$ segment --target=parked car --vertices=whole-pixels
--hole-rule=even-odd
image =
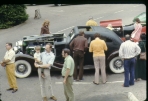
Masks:
[[[106,44],[107,44],[108,50],[105,52],[106,56],[106,63],[107,69],[109,69],[114,73],[120,73],[124,72],[123,63],[120,57],[118,57],[118,50],[120,46],[120,45],[123,41],[112,31],[106,28],[99,26],[75,26],[67,36],[63,33],[59,33],[49,35],[45,35],[41,36],[40,35],[24,36],[23,40],[16,42],[16,47],[15,45],[14,49],[16,53],[16,58],[15,62],[16,66],[16,71],[15,73],[17,77],[22,78],[28,77],[30,75],[31,71],[37,70],[34,66],[34,60],[33,55],[35,51],[34,52],[34,48],[36,45],[40,45],[42,47],[42,51],[44,51],[45,45],[45,44],[49,42],[53,45],[53,49],[52,50],[54,53],[56,57],[53,65],[51,69],[52,70],[61,70],[64,62],[64,59],[61,54],[63,48],[69,48],[69,45],[72,40],[77,36],[80,30],[82,30],[85,32],[85,36],[88,40],[88,46],[93,39],[94,41],[94,35],[96,32],[101,34],[101,39],[105,40]],[[94,69],[94,65],[92,55],[93,54],[89,52],[89,48],[85,54],[84,69]]]
[[[125,38],[124,38],[126,34],[131,34],[134,30],[134,23],[136,18],[139,18],[141,22],[142,26],[142,30],[141,34],[144,33],[146,34],[146,13],[144,12],[140,14],[133,19],[133,23],[128,25],[123,26],[122,21],[122,19],[118,19],[110,20],[100,21],[100,26],[106,27],[109,25],[107,24],[112,24],[112,27],[115,29],[113,30],[124,42],[125,40]]]

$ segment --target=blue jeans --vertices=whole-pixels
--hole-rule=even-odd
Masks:
[[[135,65],[136,61],[135,56],[134,58],[128,59],[124,59],[124,71],[125,69],[124,76],[125,76],[124,85],[125,87],[129,87],[129,85],[134,85],[134,80],[135,76],[134,78],[135,74]]]

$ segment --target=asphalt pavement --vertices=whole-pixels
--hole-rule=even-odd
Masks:
[[[102,20],[118,19],[122,19],[123,23],[123,25],[127,25],[132,23],[133,18],[139,14],[146,11],[146,9],[145,5],[139,4],[92,4],[80,5],[54,6],[50,4],[49,5],[45,5],[27,6],[27,10],[26,10],[29,15],[29,19],[26,22],[8,29],[1,29],[0,32],[0,48],[1,46],[0,55],[0,60],[2,60],[5,52],[5,43],[8,42],[12,42],[15,46],[15,42],[23,38],[23,36],[32,35],[36,35],[40,34],[40,30],[44,19],[49,19],[50,21],[50,31],[54,33],[55,32],[63,32],[67,34],[69,33],[71,29],[75,26],[85,25],[86,21],[88,20],[89,16],[93,16],[93,17],[98,23]],[[94,78],[94,71],[85,71],[84,74],[84,81],[80,82],[74,82],[74,85],[73,85],[76,101],[117,101],[115,100],[110,100],[116,97],[116,99],[120,99],[120,101],[125,98],[125,101],[128,101],[125,96],[125,93],[130,92],[131,92],[136,96],[139,101],[142,101],[146,99],[146,81],[141,81],[134,84],[136,85],[126,88],[122,87],[124,76],[123,74],[115,74],[108,72],[107,71],[108,75],[107,78],[108,82],[105,84],[101,84],[97,86],[92,83],[92,82]],[[0,90],[2,94],[2,101],[41,101],[41,98],[39,82],[37,72],[32,73],[28,78],[21,79],[17,79],[19,90],[14,95],[10,92],[9,92],[5,90],[9,87],[8,84],[6,74],[4,68],[0,67]],[[60,72],[53,72],[52,75],[52,83],[54,91],[55,96],[57,96],[58,100],[59,101],[65,101],[65,97],[63,91],[62,79],[60,75],[61,75]],[[34,19],[35,11],[36,9],[40,9],[41,17],[40,19]]]

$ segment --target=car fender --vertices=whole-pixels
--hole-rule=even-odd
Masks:
[[[31,56],[26,54],[16,54],[15,57],[16,62],[17,60],[24,59],[25,58],[30,60],[34,60],[35,59]]]
[[[119,55],[119,51],[117,50],[113,52],[107,57],[108,64],[107,62],[108,66],[110,64],[108,63],[112,60],[111,59]]]
[[[34,57],[26,54],[16,54],[15,57],[15,61],[20,60],[25,60],[29,63],[30,63],[31,66],[33,70],[37,70],[36,69],[34,65]]]

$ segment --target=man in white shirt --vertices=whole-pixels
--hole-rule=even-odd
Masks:
[[[126,41],[121,44],[119,51],[119,57],[121,57],[124,61],[124,70],[125,70],[124,74],[125,78],[123,87],[124,86],[125,87],[129,87],[129,85],[134,85],[134,78],[135,72],[134,74],[135,68],[136,59],[135,56],[139,55],[141,51],[140,47],[135,43],[130,40],[131,36],[130,38],[130,35],[126,35],[125,37]],[[130,74],[130,78],[129,76]]]

